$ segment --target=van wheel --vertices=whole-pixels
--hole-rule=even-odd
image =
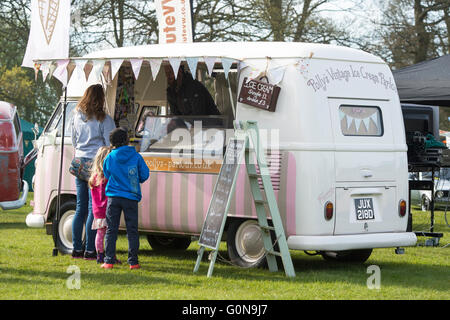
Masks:
[[[177,237],[163,236],[147,235],[147,239],[149,243],[153,250],[157,251],[172,250],[186,250],[190,246],[191,242],[191,237]]]
[[[72,234],[72,224],[76,209],[76,201],[71,200],[61,204],[61,213],[60,220],[58,224],[56,222],[56,212],[53,218],[53,228],[57,228],[56,232],[57,240],[57,247],[62,254],[71,254],[73,249]],[[55,230],[53,230],[53,234],[55,234]]]
[[[361,249],[359,250],[334,251],[326,251],[320,252],[322,256],[325,260],[332,261],[344,262],[359,263],[364,263],[370,256],[373,250],[374,249]]]
[[[265,250],[262,235],[262,231],[257,221],[255,220],[246,220],[236,219],[231,222],[227,231],[227,249],[229,257],[234,265],[247,268],[264,266],[265,261]]]

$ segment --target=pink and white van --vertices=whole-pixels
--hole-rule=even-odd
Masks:
[[[67,125],[77,101],[89,84],[101,81],[105,85],[108,111],[120,126],[128,126],[134,144],[146,161],[151,171],[149,180],[141,186],[143,198],[139,205],[139,231],[146,235],[153,249],[185,249],[200,233],[221,164],[223,151],[229,136],[233,134],[233,120],[256,120],[264,137],[271,176],[290,249],[319,252],[327,259],[351,261],[366,261],[374,248],[414,246],[416,242],[415,233],[406,232],[408,217],[408,187],[407,150],[401,109],[395,84],[389,67],[379,58],[359,50],[329,45],[298,43],[264,43],[204,43],[157,45],[120,48],[96,52],[71,60],[72,66],[83,59],[95,67],[100,60],[105,66],[101,75],[91,71],[88,81],[75,70],[68,87]],[[69,253],[72,247],[71,224],[75,209],[75,181],[67,170],[73,155],[69,126],[61,139],[61,105],[58,105],[36,145],[38,152],[34,182],[34,210],[27,218],[27,225],[34,227],[46,227],[50,235],[55,214],[61,140],[65,145],[62,191],[62,215],[58,230],[59,249]],[[228,250],[232,261],[241,266],[255,266],[261,264],[265,253],[245,171],[241,169],[225,228]],[[210,92],[221,114],[193,116],[173,115],[167,101],[165,67],[179,65],[190,71]],[[242,103],[237,98],[245,78],[259,78],[263,74],[270,83],[281,87],[275,112],[271,112]],[[122,66],[112,79],[108,79],[108,68],[119,61]],[[135,63],[136,59],[142,62],[136,80]]]

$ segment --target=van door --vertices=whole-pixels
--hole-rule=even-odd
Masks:
[[[392,127],[392,118],[394,105],[388,101],[373,100],[329,99],[329,105],[335,140],[336,195],[335,220],[335,229],[334,234],[344,234],[374,232],[386,232],[393,231],[399,227],[397,210],[398,202],[396,189],[399,171],[403,169],[399,160]]]

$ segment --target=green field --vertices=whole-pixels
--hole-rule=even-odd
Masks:
[[[146,236],[141,236],[140,262],[143,269],[130,271],[126,263],[111,270],[103,270],[94,261],[74,260],[68,255],[52,256],[53,241],[42,229],[30,229],[25,224],[25,217],[32,207],[27,206],[15,211],[0,211],[0,299],[180,299],[251,299],[387,299],[450,299],[450,251],[448,231],[442,211],[437,211],[435,231],[445,233],[438,247],[423,247],[426,238],[420,237],[418,247],[407,248],[404,255],[396,255],[393,249],[376,249],[365,265],[356,265],[327,262],[319,256],[310,256],[298,251],[291,251],[297,277],[293,279],[287,279],[283,272],[272,273],[265,269],[242,269],[217,260],[212,278],[206,278],[208,262],[205,258],[197,275],[193,273],[198,246],[194,241],[186,252],[161,254],[153,251],[146,240]],[[367,280],[372,274],[366,272],[369,265],[377,265],[381,271],[380,289],[368,289]],[[414,210],[414,230],[425,230],[429,224],[429,213]],[[69,289],[66,282],[72,275],[71,266],[78,266],[80,273],[80,289]],[[127,255],[127,238],[121,235],[117,245],[119,259],[125,262]],[[220,255],[226,259],[226,249],[224,244]]]

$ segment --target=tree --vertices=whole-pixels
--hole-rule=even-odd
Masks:
[[[4,66],[0,68],[0,100],[9,102],[17,106],[20,117],[30,122],[37,123],[41,126],[43,126],[50,115],[55,105],[53,102],[49,107],[48,102],[57,100],[54,90],[49,85],[43,85],[42,81],[36,82],[30,75],[29,70],[16,66],[8,69]]]
[[[399,68],[433,58],[449,52],[449,23],[448,16],[450,4],[449,0],[390,0],[383,13],[383,19],[378,28],[378,35],[380,39],[379,45],[371,48],[379,53],[395,68]]]

